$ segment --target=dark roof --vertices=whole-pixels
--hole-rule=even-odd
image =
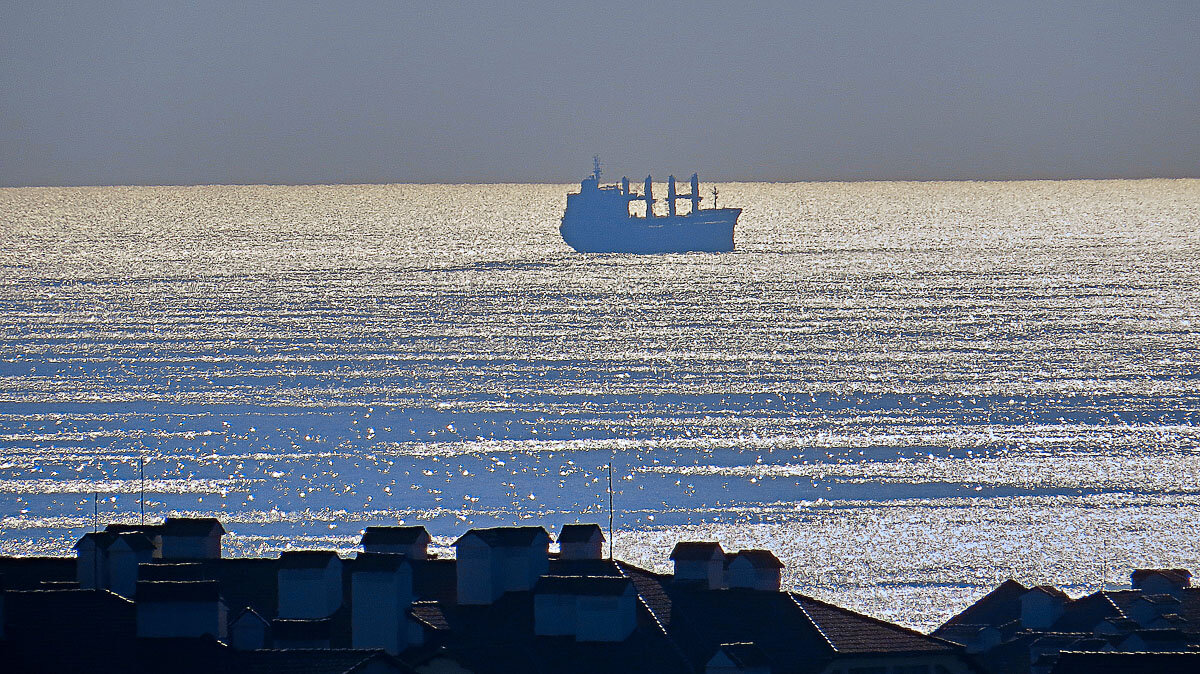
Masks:
[[[409,563],[407,556],[402,554],[371,552],[361,552],[351,561],[352,572],[394,572]]]
[[[443,612],[439,604],[433,601],[415,601],[410,608],[410,613],[416,620],[432,630],[447,630],[449,625]]]
[[[1033,592],[1038,592],[1054,598],[1070,601],[1070,597],[1063,591],[1051,585],[1040,585],[1032,588],[1026,594]]]
[[[669,559],[676,561],[709,561],[716,557],[724,557],[719,543],[714,542],[684,541],[676,543],[670,555]]]
[[[1066,651],[1061,654],[1051,674],[1128,674],[1132,672],[1152,672],[1156,674],[1194,674],[1200,670],[1200,653],[1130,653],[1108,652],[1074,652]]]
[[[425,526],[370,526],[365,529],[361,541],[364,546],[370,544],[395,545],[413,545],[423,540],[427,542],[430,538]]]
[[[757,549],[745,549],[737,552],[734,556],[730,563],[739,558],[747,560],[754,568],[773,568],[780,569],[785,567],[776,556],[769,550]]]
[[[216,534],[221,535],[227,533],[217,518],[178,518],[168,517],[159,531],[164,536],[204,537]]]
[[[135,524],[113,523],[105,526],[105,531],[112,533],[141,533],[148,536],[153,536],[159,534],[162,527],[162,524]]]
[[[990,625],[998,626],[1020,618],[1021,611],[1019,597],[1030,589],[1018,582],[1010,579],[993,589],[970,606],[944,623],[934,634],[938,634],[941,629],[957,624]]]
[[[74,545],[72,549],[79,550],[84,546],[85,542],[101,549],[106,549],[116,538],[116,534],[106,531],[101,532],[90,532],[83,535]]]
[[[325,568],[335,559],[340,559],[335,551],[315,550],[293,550],[280,553],[278,568],[283,569]]]
[[[302,641],[315,640],[327,640],[332,637],[333,625],[331,618],[313,619],[282,619],[276,618],[272,623],[272,638],[277,642],[281,640],[298,640]]]
[[[950,652],[957,649],[957,645],[952,645],[944,641],[898,625],[881,620],[799,594],[792,594],[797,604],[801,606],[809,618],[838,653]]]
[[[283,650],[259,650],[238,652],[233,658],[234,666],[230,670],[248,674],[348,674],[367,671],[369,666],[373,672],[381,667],[385,671],[408,672],[414,671],[381,650],[344,649],[287,649]]]
[[[131,550],[138,551],[152,551],[156,548],[153,543],[144,533],[138,532],[127,532],[118,534],[109,544],[110,547],[119,541],[128,546]]]
[[[692,670],[701,671],[723,643],[754,642],[779,671],[800,674],[820,672],[841,655],[856,656],[869,654],[944,654],[954,656],[962,651],[958,646],[902,627],[831,605],[809,597],[783,592],[762,592],[746,589],[707,590],[673,582],[670,575],[654,573],[622,562],[618,565],[628,575],[656,626],[665,631],[674,647],[685,656]]]
[[[469,537],[474,536],[478,538],[490,547],[529,547],[543,538],[548,542],[549,536],[544,528],[540,526],[525,526],[521,527],[500,527],[471,529],[454,542],[456,547]]]
[[[601,576],[558,576],[546,575],[539,579],[534,589],[535,594],[552,594],[586,596],[620,596],[630,589],[631,583],[627,577]]]
[[[138,581],[136,586],[135,601],[140,602],[198,602],[217,601],[220,597],[220,587],[218,582],[214,581]]]
[[[729,660],[740,669],[746,669],[771,666],[770,660],[758,646],[752,642],[723,643],[718,650],[724,653]]]
[[[172,563],[153,562],[138,564],[138,579],[145,581],[189,581],[208,580],[205,573],[205,567],[198,563]]]
[[[270,621],[265,618],[251,607],[247,606],[240,611],[232,621],[230,621],[230,625],[238,622],[244,619],[254,620],[265,625],[270,625]]]
[[[39,589],[42,583],[48,581],[76,581],[77,561],[76,556],[64,557],[8,557],[0,556],[0,573],[4,578],[5,587],[9,590],[28,589]]]
[[[1169,594],[1154,594],[1150,595],[1144,594],[1138,599],[1140,600],[1155,605],[1160,605],[1179,604],[1182,602],[1179,599]]]
[[[1109,619],[1124,617],[1123,606],[1128,598],[1110,592],[1100,591],[1065,603],[1062,615],[1051,626],[1049,631],[1066,633],[1079,632],[1093,632],[1098,625]]]
[[[1160,575],[1175,583],[1184,586],[1189,586],[1192,575],[1188,569],[1136,569],[1131,574],[1131,579],[1134,585],[1138,585],[1147,578],[1154,575]]]
[[[1138,630],[1126,636],[1125,639],[1129,639],[1136,636],[1146,643],[1161,644],[1182,644],[1186,639],[1184,633],[1178,629],[1172,628],[1165,628],[1161,629],[1144,629]]]
[[[136,610],[133,602],[106,590],[76,590],[5,591],[4,602],[5,638],[8,651],[0,665],[2,671],[23,672],[102,672],[133,671],[136,665],[134,656],[127,647],[136,637]]]
[[[599,534],[601,542],[606,540],[600,527],[596,524],[567,524],[562,527],[557,539],[559,544],[568,543],[585,543],[591,540],[595,535]]]

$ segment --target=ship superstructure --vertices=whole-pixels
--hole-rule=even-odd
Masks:
[[[734,230],[741,208],[716,208],[717,192],[713,190],[713,208],[703,208],[697,173],[691,176],[689,193],[677,193],[675,176],[669,176],[666,200],[666,215],[656,214],[651,177],[646,177],[642,194],[630,189],[629,178],[623,178],[619,184],[601,184],[601,168],[598,158],[594,158],[593,174],[582,181],[579,193],[569,193],[560,231],[565,242],[579,252],[596,253],[618,253],[725,252],[734,250]],[[645,216],[632,213],[631,204],[638,201],[645,202]],[[685,214],[677,213],[677,202],[681,200],[690,201],[691,209]]]

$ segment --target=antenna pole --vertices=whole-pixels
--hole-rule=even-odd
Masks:
[[[609,517],[609,560],[613,560],[613,523],[614,519],[613,512],[613,497],[612,474],[612,463],[610,459],[608,467]]]
[[[93,533],[98,532],[98,492],[93,492],[93,504],[94,508],[93,521]]]
[[[144,505],[144,455],[139,454],[140,491],[139,499],[140,517],[140,524],[144,525],[145,518]]]

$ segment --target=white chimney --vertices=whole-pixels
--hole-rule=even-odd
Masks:
[[[377,526],[365,528],[361,541],[364,551],[371,553],[381,553],[404,554],[412,560],[423,560],[428,558],[428,548],[431,538],[424,526]]]
[[[318,619],[330,616],[342,605],[342,562],[334,551],[286,551],[280,554],[277,573],[278,605],[277,617],[284,619]]]
[[[670,556],[674,564],[674,578],[675,582],[693,583],[709,589],[720,589],[724,584],[724,571],[725,555],[718,542],[691,542],[685,541],[676,544]]]
[[[109,577],[108,587],[115,593],[131,599],[135,595],[137,581],[139,580],[139,564],[151,562],[155,549],[153,544],[145,535],[138,533],[124,533],[116,535],[107,548],[107,558]]]
[[[506,592],[531,590],[540,576],[547,572],[549,564],[548,550],[549,537],[544,528],[539,527],[501,527],[470,530],[455,542],[458,604],[490,604]]]
[[[107,548],[116,538],[116,534],[105,532],[93,532],[85,534],[74,546],[77,553],[76,574],[80,589],[106,589],[109,585],[108,561]]]
[[[221,536],[226,533],[220,522],[214,518],[169,518],[158,528],[161,544],[161,558],[166,559],[217,559],[221,557]]]
[[[1060,590],[1051,586],[1037,586],[1020,596],[1021,612],[1021,626],[1027,629],[1042,630],[1050,628],[1064,613],[1065,606],[1070,600],[1068,596]]]
[[[412,566],[406,556],[399,554],[363,552],[350,562],[352,590],[352,648],[383,649],[395,656],[408,646],[408,611],[414,599]]]
[[[586,559],[602,559],[605,539],[600,527],[595,524],[569,524],[563,526],[557,539],[560,550],[559,558],[567,560]]]
[[[741,588],[768,591],[779,591],[781,583],[781,572],[783,565],[770,550],[751,549],[740,551],[734,555],[726,570],[726,585],[730,588]]]

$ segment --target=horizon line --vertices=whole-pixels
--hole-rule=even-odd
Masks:
[[[512,185],[572,185],[580,181],[576,179],[568,181],[533,180],[527,181],[505,180],[468,180],[456,181],[434,180],[399,181],[325,182],[148,182],[32,184],[0,184],[0,189],[34,189],[132,187],[310,187],[412,185],[423,186],[489,186]],[[865,178],[851,179],[830,177],[802,179],[787,178],[769,179],[730,179],[722,178],[701,180],[707,183],[746,184],[855,183],[982,183],[1005,182],[1087,182],[1173,180],[1200,180],[1200,174],[1193,176],[1120,176],[1028,177],[942,178]],[[601,180],[602,185],[619,182]]]

